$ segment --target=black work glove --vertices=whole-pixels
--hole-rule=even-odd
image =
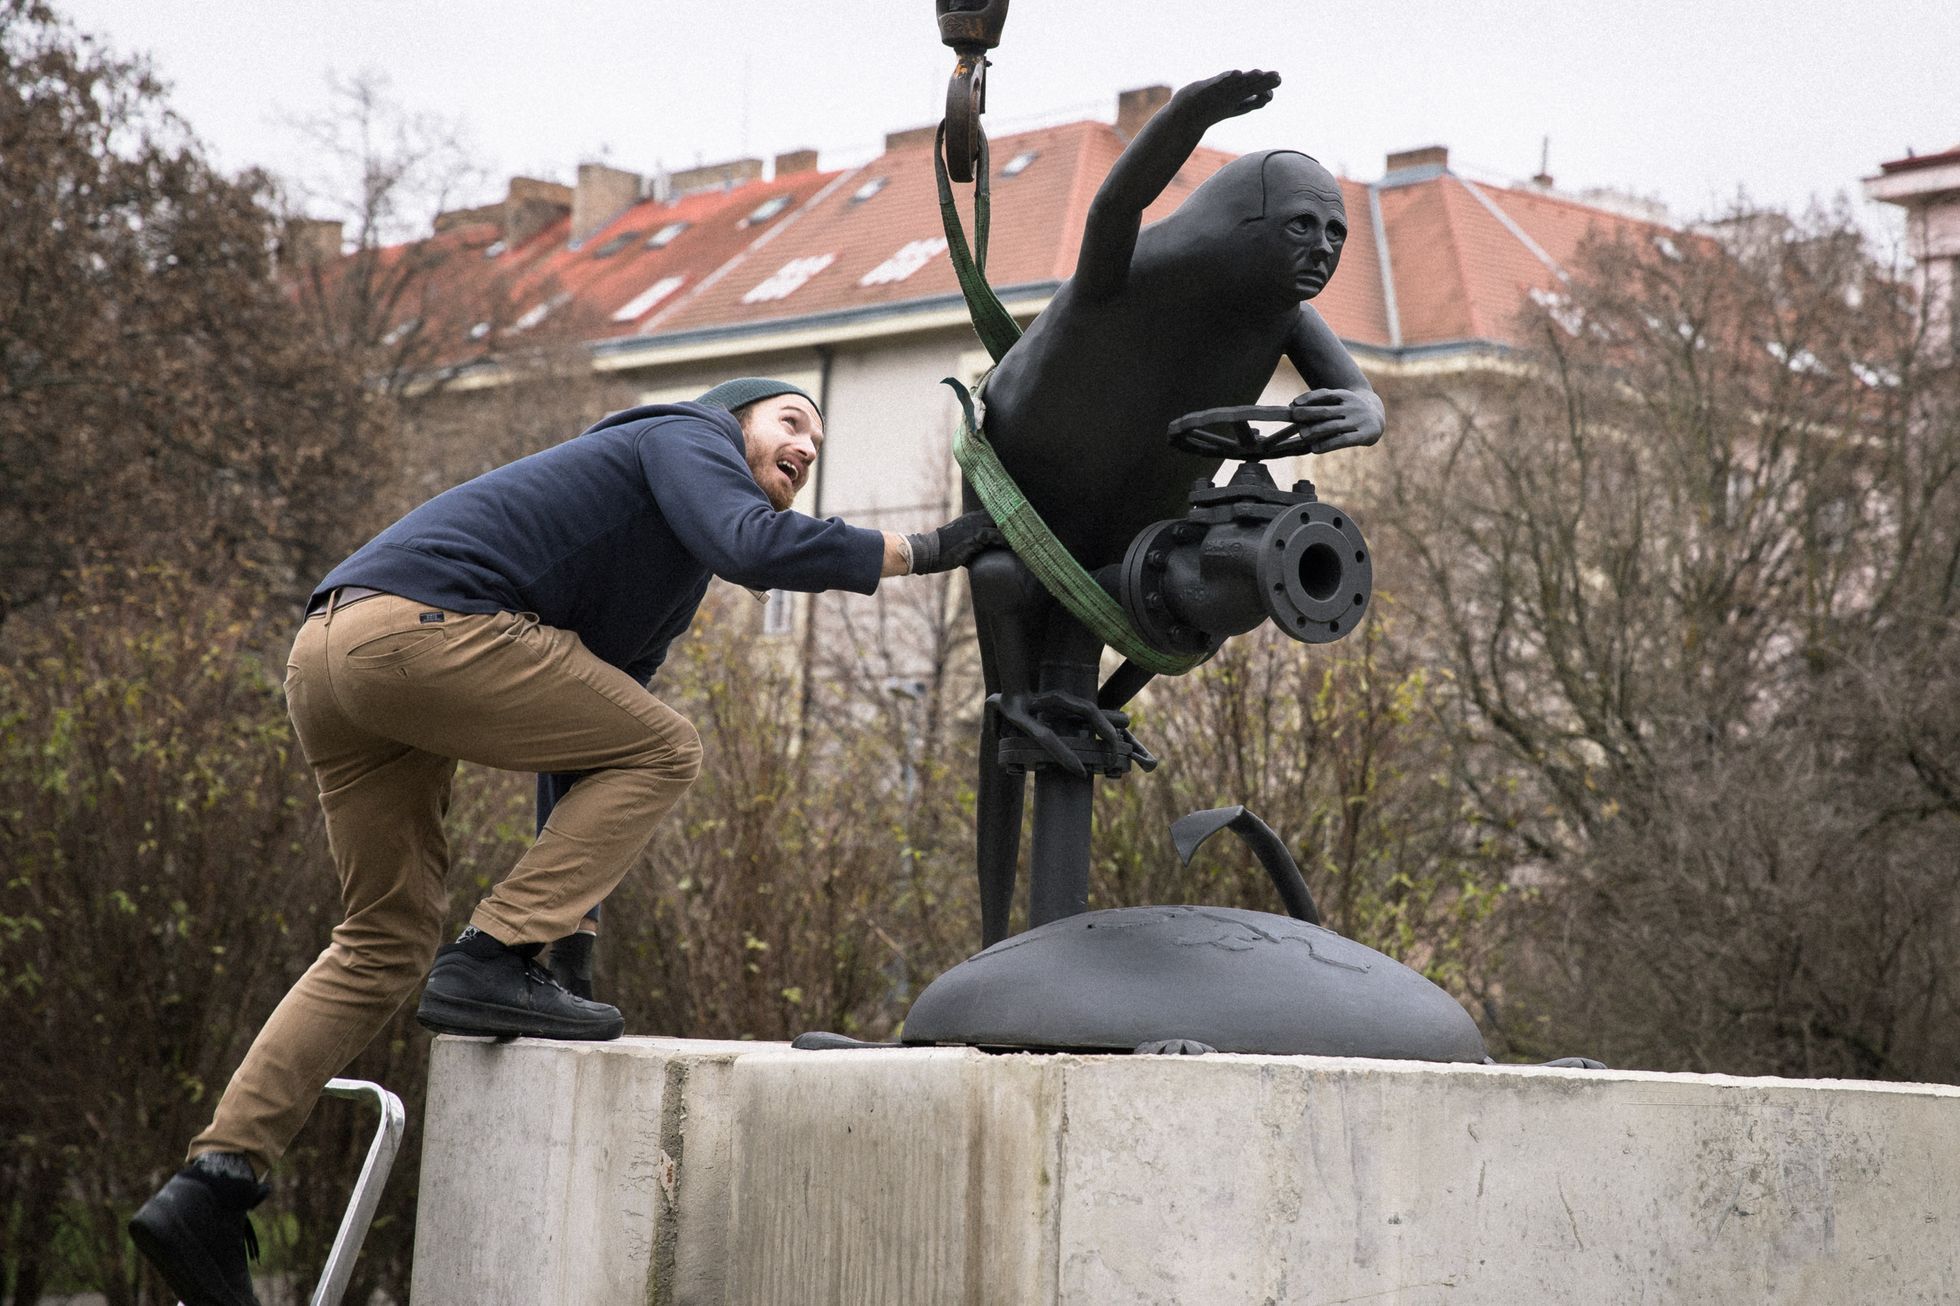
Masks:
[[[933,531],[906,536],[912,558],[911,574],[920,575],[946,571],[966,565],[980,552],[989,548],[1006,547],[1006,538],[985,510],[975,510],[961,516]]]

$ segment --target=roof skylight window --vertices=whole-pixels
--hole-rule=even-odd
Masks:
[[[613,315],[613,320],[619,322],[635,322],[645,315],[656,305],[669,296],[683,284],[685,277],[677,275],[662,278],[619,309]]]
[[[596,259],[608,258],[618,253],[641,236],[642,232],[636,229],[616,236],[604,243],[593,252],[592,257]]]
[[[780,194],[762,202],[743,219],[739,225],[745,227],[756,225],[769,221],[780,214],[788,206],[791,197],[787,194]]]
[[[1027,150],[1016,154],[1000,169],[998,175],[1002,178],[1012,178],[1024,171],[1038,158],[1039,150]]]
[[[511,328],[513,332],[527,331],[537,326],[553,311],[570,300],[569,293],[559,293],[534,305],[514,321]]]
[[[943,236],[910,241],[862,277],[859,282],[862,287],[901,282],[908,278],[947,249],[948,242]]]
[[[488,336],[491,330],[491,323],[486,320],[473,325],[468,332],[470,340],[481,340]]]
[[[388,346],[397,344],[414,332],[421,326],[421,318],[411,317],[397,324],[382,337],[382,344]]]
[[[784,265],[768,278],[751,289],[742,298],[742,302],[748,304],[785,299],[836,260],[834,252],[794,259]]]
[[[655,231],[646,241],[646,248],[653,249],[663,248],[671,243],[691,225],[688,221],[675,221],[666,224]]]
[[[850,202],[854,204],[864,202],[879,193],[889,182],[889,176],[878,176],[870,179],[854,191],[850,197]]]
[[[499,239],[486,246],[482,252],[485,258],[494,258],[505,252],[508,246],[504,240]]]

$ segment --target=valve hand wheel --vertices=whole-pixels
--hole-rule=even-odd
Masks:
[[[1179,418],[1169,426],[1168,436],[1172,446],[1198,455],[1253,462],[1310,452],[1313,439],[1294,418],[1291,406],[1250,405],[1201,410]],[[1252,427],[1251,422],[1286,422],[1276,431],[1261,433]]]

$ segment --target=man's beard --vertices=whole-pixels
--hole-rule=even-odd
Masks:
[[[753,477],[777,511],[786,511],[793,505],[795,493],[794,486],[779,486],[775,485],[776,475],[765,480],[765,473],[777,473],[772,460],[758,460],[757,456],[751,455],[746,458]]]

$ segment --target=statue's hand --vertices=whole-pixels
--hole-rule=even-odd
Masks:
[[[1180,113],[1186,113],[1205,126],[1253,111],[1268,103],[1281,79],[1279,73],[1259,70],[1231,70],[1200,82],[1189,84],[1178,92],[1172,103]]]
[[[1310,440],[1308,452],[1318,454],[1344,448],[1373,445],[1382,437],[1384,425],[1382,404],[1374,393],[1340,389],[1314,389],[1299,396],[1291,403],[1291,417]]]

